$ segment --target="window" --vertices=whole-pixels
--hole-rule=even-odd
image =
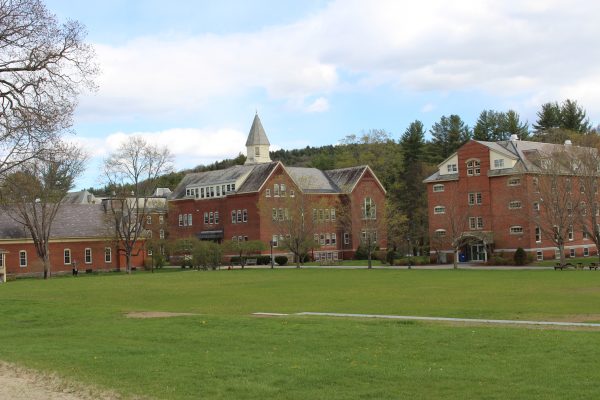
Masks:
[[[331,236],[328,232],[326,235],[325,233],[325,245],[330,245],[331,243]]]
[[[482,203],[482,194],[479,192],[473,192],[468,194],[468,201],[469,205],[481,205]]]
[[[238,236],[238,242],[242,242],[243,240],[243,236]]]
[[[204,212],[204,224],[208,224],[209,222],[209,214],[208,212]]]
[[[165,237],[165,233],[163,229],[160,229],[159,233],[159,237],[160,239],[164,239]]]
[[[336,245],[337,242],[336,233],[332,233],[331,236],[331,243],[332,245]]]
[[[106,247],[105,250],[105,262],[107,263],[111,263],[112,259],[112,249],[110,247]]]
[[[221,195],[221,188],[220,186],[216,186],[216,193],[217,197],[220,197]]]
[[[572,248],[569,250],[569,254],[570,258],[574,258],[576,255],[575,249]]]
[[[325,245],[325,236],[324,234],[320,234],[320,243],[321,245]]]
[[[282,208],[279,208],[278,213],[278,219],[281,221],[285,220],[284,219],[284,212]]]
[[[183,215],[181,214],[178,215],[179,222],[179,226],[183,226]]]
[[[317,209],[313,209],[313,222],[316,222],[318,217],[318,213]]]
[[[147,251],[147,255],[150,256],[154,255],[153,254],[152,249],[148,249]]]
[[[351,244],[350,243],[350,234],[347,232],[346,231],[343,235],[344,244],[347,245]]]
[[[266,197],[271,197],[271,191],[270,189],[266,189],[265,194]]]
[[[543,252],[541,250],[537,250],[536,253],[536,258],[538,261],[542,261],[544,259],[543,256]]]
[[[84,253],[84,260],[85,264],[91,264],[92,262],[92,249],[90,248],[85,248]]]
[[[335,221],[336,219],[336,211],[335,209],[331,209],[331,221]]]
[[[255,148],[255,156],[260,156],[260,148],[261,147],[257,146]]]
[[[445,207],[443,206],[435,206],[434,209],[434,214],[444,214],[445,212]]]
[[[523,234],[523,227],[521,226],[511,226],[510,229],[510,234]]]
[[[584,227],[582,234],[583,241],[584,240],[589,240],[590,236],[589,231],[588,233],[587,228]]]
[[[495,159],[494,162],[494,168],[503,168],[504,166],[504,159]]]
[[[159,224],[164,224],[164,217],[163,215],[159,215]]]
[[[147,238],[152,238],[152,231],[150,230],[148,230],[146,234]]]
[[[19,251],[19,266],[22,268],[27,267],[27,252],[23,250],[21,251]]]
[[[585,202],[583,201],[581,201],[579,207],[580,205],[580,211],[581,215],[585,216],[587,213],[587,207]]]
[[[294,190],[290,190],[290,197],[295,197],[295,191]]]
[[[565,181],[565,189],[567,193],[570,193],[572,190],[572,182],[570,178],[566,178]]]
[[[273,247],[278,247],[278,235],[273,235],[272,237]]]
[[[281,197],[286,197],[286,186],[285,184],[281,184],[280,187],[280,193]]]
[[[66,265],[71,264],[71,253],[70,249],[64,249],[64,264]]]
[[[539,181],[537,177],[533,177],[532,180],[533,185],[534,187],[534,191],[537,193],[539,193]]]
[[[483,229],[483,218],[481,217],[469,217],[469,226],[471,230],[474,230]]]
[[[515,200],[511,201],[510,200],[508,208],[511,209],[520,209],[522,206],[521,201]]]
[[[521,183],[521,179],[519,178],[509,178],[508,181],[508,186],[519,186]]]
[[[325,209],[325,221],[329,221],[330,219],[330,209]]]
[[[247,209],[244,209],[243,212],[243,222],[247,222],[248,220],[248,214]]]
[[[209,212],[209,224],[214,224],[214,212]]]
[[[183,214],[183,226],[187,226],[188,221],[187,216],[187,214]]]
[[[541,230],[539,226],[535,228],[535,239],[536,243],[541,243],[542,239]]]
[[[584,247],[583,250],[583,255],[584,257],[588,257],[589,255],[589,249],[588,247]]]
[[[315,243],[317,243],[318,245],[319,241],[319,236],[318,234],[314,234],[314,239]]]
[[[274,184],[274,197],[279,197],[280,192],[279,191],[279,184]]]
[[[219,216],[219,212],[217,210],[215,213],[215,224],[219,224],[219,220],[220,220]]]
[[[151,225],[152,223],[152,217],[151,215],[147,215],[146,218],[146,223],[147,225]]]
[[[539,202],[534,202],[533,205],[533,209],[534,211],[538,211],[540,210],[540,206]]]
[[[376,219],[376,206],[374,202],[371,197],[366,197],[363,202],[363,219]]]
[[[272,219],[273,221],[277,220],[277,210],[276,208],[272,208]]]
[[[232,183],[231,186],[231,191],[235,191],[235,183]]]
[[[435,184],[437,185],[433,185],[433,192],[444,192],[444,185],[442,184]]]
[[[237,210],[237,223],[242,223],[243,219],[242,212],[242,210]]]
[[[437,229],[435,232],[435,236],[438,237],[445,237],[446,235],[446,230],[442,229]]]
[[[226,186],[226,191],[229,193],[231,190],[231,186],[232,185],[228,184]]]
[[[187,217],[188,222],[188,226],[192,226],[192,214],[188,214]]]
[[[237,219],[236,218],[236,210],[232,210],[231,213],[231,223],[234,224],[235,224]]]
[[[574,236],[573,225],[569,226],[567,231],[568,239],[568,240],[572,241],[574,240]]]
[[[447,167],[447,172],[451,173],[453,172],[457,172],[457,165],[455,164],[448,164]]]
[[[467,175],[470,176],[476,176],[480,175],[480,161],[478,160],[471,160],[467,161]]]

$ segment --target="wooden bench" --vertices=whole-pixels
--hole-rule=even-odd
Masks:
[[[256,266],[257,264],[257,258],[248,258],[250,259],[246,259],[245,265],[252,265]]]
[[[596,270],[598,269],[598,265],[595,263],[590,263],[588,266],[591,272],[592,269]]]
[[[562,270],[570,268],[575,268],[575,265],[571,264],[572,263],[567,263],[563,265],[559,264],[561,263],[556,263],[554,267],[555,270],[559,270],[558,269]]]

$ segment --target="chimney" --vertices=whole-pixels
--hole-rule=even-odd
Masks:
[[[515,142],[513,141],[518,141],[519,139],[518,140],[518,135],[516,134],[511,134],[510,137],[510,141]]]

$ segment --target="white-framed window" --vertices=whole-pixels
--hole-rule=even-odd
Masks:
[[[188,226],[192,226],[192,221],[193,223],[192,217],[193,219],[192,214],[188,214],[187,217],[188,222]]]
[[[587,228],[584,227],[583,231],[582,232],[582,239],[584,240],[588,240],[590,239],[590,235],[587,229]]]
[[[295,197],[295,191],[292,189],[290,189],[290,197],[293,197],[291,198]]]
[[[507,186],[517,186],[521,185],[521,179],[517,177],[510,177],[512,178],[508,178],[507,184],[509,185]]]
[[[205,190],[204,188],[200,188],[200,198],[204,198],[205,196]]]
[[[504,159],[495,159],[494,162],[494,168],[503,168],[504,166]]]
[[[443,206],[435,206],[434,209],[434,214],[444,214],[445,212],[445,207]]]
[[[152,238],[152,231],[150,230],[148,230],[146,234],[147,238]]]
[[[247,209],[245,209],[242,211],[243,221],[244,223],[248,222],[248,213]]]
[[[336,219],[336,209],[332,208],[334,209],[331,209],[331,221],[335,221]]]
[[[278,235],[273,235],[272,237],[273,247],[278,247]]]
[[[509,204],[508,208],[511,209],[518,209],[522,208],[522,204],[521,201],[517,200],[513,200],[509,202]]]
[[[533,205],[533,210],[536,211],[540,211],[540,206],[539,202],[534,202]]]
[[[160,229],[159,232],[159,237],[160,239],[164,239],[165,237],[165,233],[164,229]]]
[[[146,223],[147,225],[151,225],[152,223],[152,217],[151,215],[147,215],[146,218]]]
[[[269,188],[265,190],[265,197],[271,197],[271,191]]]
[[[376,207],[375,203],[372,199],[371,197],[365,197],[363,203],[363,219],[376,219]]]
[[[159,224],[164,224],[164,215],[159,215]]]
[[[588,257],[589,255],[589,249],[588,247],[584,247],[583,250],[583,255],[584,257]]]
[[[444,186],[443,184],[436,184],[434,185],[433,186],[433,192],[444,192],[445,187]]]
[[[219,224],[220,219],[219,214],[218,210],[217,212],[216,210],[214,216],[215,224]]]
[[[325,234],[320,234],[320,243],[322,246],[325,245]]]
[[[90,248],[85,248],[84,253],[84,263],[87,264],[91,264],[92,262],[92,249]]]
[[[343,237],[344,243],[345,245],[349,245],[350,243],[350,234],[348,232],[344,232]]]
[[[21,250],[20,252],[19,250],[19,265],[22,269],[23,268],[27,267],[27,253],[25,250]]]
[[[112,261],[112,249],[109,247],[105,247],[105,254],[104,252],[105,258],[105,263],[111,263]]]
[[[570,258],[575,258],[576,256],[576,252],[574,248],[572,248],[569,250],[569,254]]]
[[[331,237],[330,233],[326,233],[325,236],[325,243],[326,245],[330,245],[331,243]]]
[[[437,229],[434,234],[435,234],[436,237],[445,237],[447,233],[446,230],[442,229]]]
[[[543,251],[539,250],[537,250],[536,253],[536,258],[538,261],[542,261],[544,259],[543,256]]]
[[[535,193],[539,193],[539,181],[538,177],[533,177],[532,179],[532,183],[534,187],[534,191]]]
[[[242,223],[243,221],[243,217],[242,210],[237,210],[237,223]]]
[[[283,208],[279,208],[278,211],[278,220],[283,221],[284,219],[284,212]]]
[[[482,203],[482,194],[479,192],[472,192],[468,193],[468,204],[471,205],[481,205]]]
[[[469,226],[471,230],[478,230],[483,229],[483,218],[481,217],[469,217]]]
[[[209,214],[208,212],[204,212],[204,224],[208,224],[209,222]]]
[[[284,184],[280,184],[280,196],[282,197],[286,197],[286,185]]]
[[[325,221],[329,221],[330,219],[330,209],[326,209],[324,210],[325,214]]]
[[[336,245],[337,244],[337,240],[336,233],[332,233],[331,236],[331,243],[332,245]]]
[[[212,212],[209,212],[209,224],[214,224],[214,212],[210,211]]]
[[[538,225],[536,228],[535,226],[535,239],[536,243],[541,243],[542,239],[542,234],[541,229]]]
[[[221,195],[221,188],[220,186],[216,186],[216,193],[217,197],[220,197]]]
[[[153,254],[152,249],[147,249],[147,254],[148,256],[152,256]]]
[[[516,235],[517,234],[523,234],[523,227],[521,226],[511,226],[510,229],[510,234]]]
[[[274,197],[279,197],[280,193],[280,189],[279,184],[274,184]]]
[[[314,234],[314,242],[318,244],[319,244],[319,236],[318,234]]]
[[[457,164],[448,164],[447,167],[447,172],[451,173],[453,172],[457,172]]]
[[[567,236],[568,234],[568,239],[569,241],[573,241],[574,239],[574,232],[573,227],[572,225],[568,227]]]
[[[179,225],[179,226],[183,226],[183,216],[184,215],[180,214],[178,215]]]
[[[467,161],[467,175],[470,176],[476,176],[480,175],[480,161],[478,160],[471,160]]]
[[[277,210],[276,208],[272,208],[272,220],[275,221],[277,220]]]
[[[234,224],[235,224],[237,220],[236,215],[237,215],[236,210],[232,210],[231,213],[231,223]]]
[[[69,249],[64,249],[64,254],[63,252],[64,258],[64,264],[67,265],[71,264],[71,250]]]

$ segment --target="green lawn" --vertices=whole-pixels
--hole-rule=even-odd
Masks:
[[[539,399],[594,398],[600,394],[600,331],[454,325],[418,322],[312,317],[258,318],[249,315],[255,311],[286,312],[314,311],[492,318],[600,321],[600,271],[452,271],[454,270],[264,270],[183,271],[174,273],[69,277],[46,281],[27,279],[0,286],[0,359],[43,370],[54,371],[70,379],[112,389],[129,396],[143,395],[169,399],[281,399],[344,399],[353,398],[398,399],[535,398]],[[125,319],[127,311],[167,311],[200,313],[196,316],[158,319]]]

